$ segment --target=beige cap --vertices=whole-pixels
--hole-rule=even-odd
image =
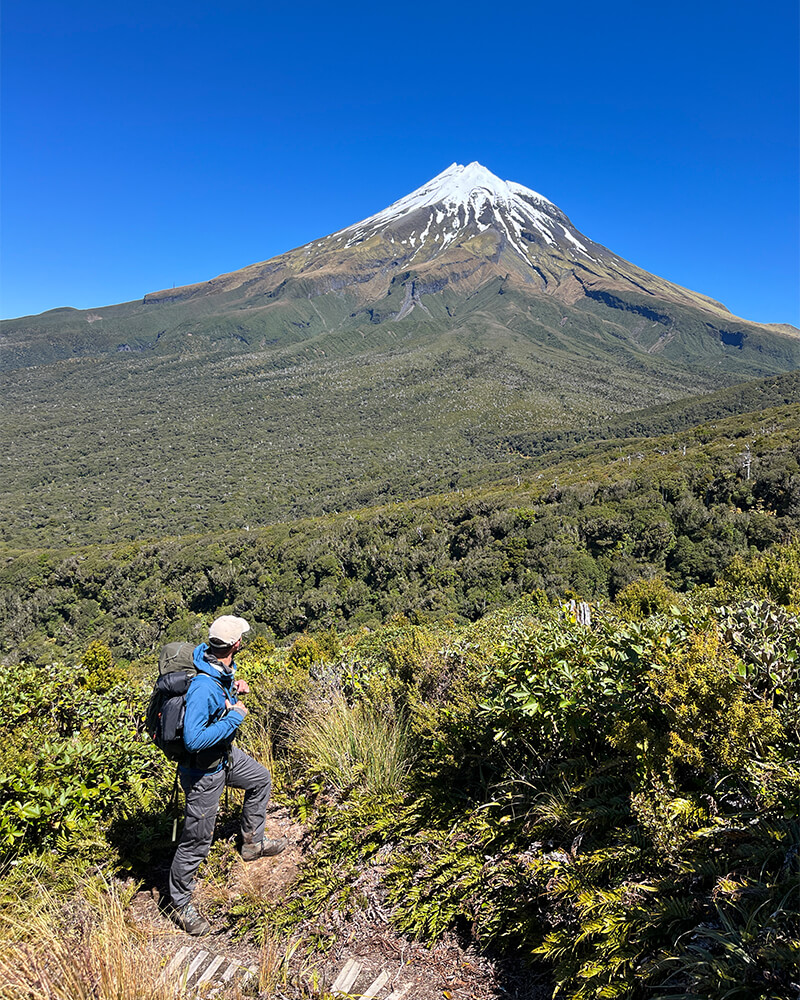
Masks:
[[[224,615],[214,620],[209,629],[209,641],[211,645],[230,646],[237,642],[250,628],[249,624],[245,619],[230,615]]]

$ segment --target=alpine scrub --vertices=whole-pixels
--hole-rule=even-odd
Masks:
[[[581,625],[564,609],[530,601],[468,627],[450,627],[448,642],[435,649],[414,640],[415,626],[391,624],[385,634],[385,686],[410,713],[412,768],[398,798],[341,789],[334,774],[317,773],[314,848],[279,920],[288,927],[330,927],[364,905],[363,872],[379,867],[379,901],[399,929],[427,941],[461,927],[485,948],[528,957],[535,971],[555,983],[557,997],[586,1000],[602,997],[795,998],[800,975],[797,787],[800,783],[796,727],[799,690],[796,663],[800,617],[768,598],[758,604],[723,587],[683,597],[650,587],[659,597],[655,614],[630,613],[633,595],[594,609],[592,625]],[[419,700],[420,677],[439,678]],[[381,632],[364,637],[366,649],[380,646]],[[418,660],[391,653],[417,648]]]
[[[113,822],[151,809],[160,799],[171,778],[158,750],[145,739],[141,730],[145,693],[136,683],[119,679],[119,670],[112,667],[109,649],[95,642],[80,664],[53,663],[47,666],[25,665],[15,669],[14,685],[5,685],[0,693],[0,713],[3,719],[0,736],[0,853],[10,859],[22,852],[50,850],[59,845],[79,854],[83,843],[95,856],[125,862],[114,845],[104,837]],[[124,849],[137,853],[132,841]]]
[[[253,893],[228,902],[224,918],[238,934],[301,941],[299,952],[329,947],[376,911],[403,933],[431,942],[452,931],[467,935],[484,951],[530,962],[530,974],[568,1000],[671,998],[795,1000],[800,982],[798,761],[800,595],[794,583],[800,548],[791,542],[733,564],[717,585],[680,595],[655,577],[631,582],[614,601],[591,602],[591,624],[578,622],[569,601],[552,602],[538,589],[469,623],[395,616],[370,628],[308,632],[282,648],[262,635],[241,655],[251,709],[244,738],[257,740],[274,771],[277,794],[308,826],[304,859],[295,881],[277,901]],[[122,680],[108,648],[94,643],[77,662],[15,667],[16,689],[0,693],[4,724],[0,756],[0,830],[5,858],[14,861],[0,887],[26,884],[26,871],[68,888],[82,868],[104,863],[111,872],[134,871],[168,849],[172,818],[165,813],[174,771],[143,728],[155,667],[151,662],[146,683]]]

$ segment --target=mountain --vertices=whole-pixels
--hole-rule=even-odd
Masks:
[[[8,465],[2,496],[10,510],[2,529],[7,541],[160,536],[166,523],[181,532],[227,527],[233,519],[256,523],[451,489],[514,470],[520,443],[572,428],[582,440],[613,417],[800,368],[800,330],[756,324],[734,317],[719,303],[645,272],[582,234],[558,207],[526,186],[501,180],[477,163],[452,166],[417,190],[362,222],[271,259],[195,285],[149,293],[141,301],[88,310],[61,309],[1,324],[0,353],[8,412],[0,440]]]
[[[2,324],[3,363],[9,365],[117,350],[202,350],[226,340],[230,349],[290,350],[298,342],[325,341],[362,324],[398,323],[411,317],[455,329],[489,305],[492,323],[519,332],[555,349],[578,342],[604,353],[617,346],[679,361],[708,360],[744,374],[762,375],[800,365],[800,331],[788,326],[759,325],[734,317],[718,302],[643,271],[582,234],[559,208],[543,196],[519,184],[501,180],[476,162],[465,166],[455,164],[412,193],[360,223],[268,260],[197,284],[145,294],[142,302],[89,310],[60,309]],[[513,306],[493,299],[511,293]]]
[[[494,277],[570,305],[584,297],[619,309],[624,295],[647,296],[705,310],[722,323],[736,322],[729,312],[715,301],[644,272],[583,235],[557,206],[541,195],[521,185],[503,181],[475,162],[465,167],[454,164],[430,182],[379,213],[351,227],[289,253],[202,284],[146,295],[145,304],[236,292],[249,302],[264,294],[281,299],[323,295],[348,287],[363,302],[385,302],[385,308],[367,310],[371,321],[403,319],[417,307],[425,311],[424,297],[438,294],[449,285],[458,285],[462,294],[468,294]],[[675,322],[656,308],[630,310],[668,329],[659,331],[657,351],[671,338],[667,333]],[[723,341],[727,346],[748,339],[732,333]]]

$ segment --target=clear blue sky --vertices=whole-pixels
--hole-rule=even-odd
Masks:
[[[140,298],[148,291],[203,280],[269,257],[356,222],[414,189],[452,163],[478,160],[497,175],[529,186],[556,202],[584,234],[652,272],[721,300],[736,314],[758,321],[799,323],[798,6],[795,0],[778,0],[761,7],[735,0],[546,4],[528,0],[499,4],[408,0],[392,5],[369,2],[117,2],[86,0],[5,0],[2,29],[2,315],[9,317],[66,305],[84,308]]]

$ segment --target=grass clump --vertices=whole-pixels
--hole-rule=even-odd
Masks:
[[[154,959],[151,934],[134,926],[128,917],[128,905],[135,889],[108,882],[87,879],[82,886],[84,902],[67,906],[41,888],[38,908],[33,912],[22,902],[16,912],[6,908],[0,926],[0,994],[7,1000],[177,1000],[186,994],[179,973],[168,976]]]
[[[350,706],[344,698],[338,697],[331,702],[312,710],[293,726],[291,732],[291,753],[301,768],[320,777],[334,792],[342,794],[357,787],[367,790],[375,796],[391,795],[400,791],[409,769],[407,728],[404,720],[388,709],[381,711],[362,701]]]

